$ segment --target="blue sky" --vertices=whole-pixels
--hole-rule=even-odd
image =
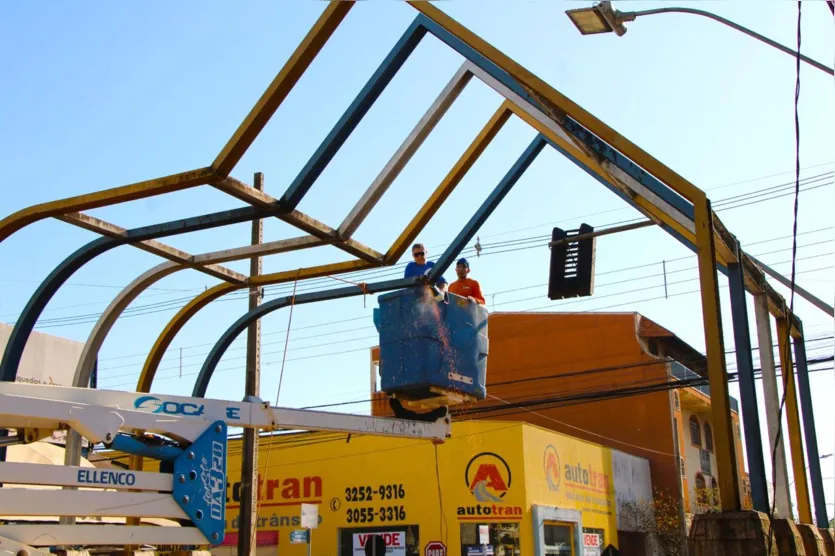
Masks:
[[[321,2],[227,4],[189,1],[155,6],[103,3],[41,6],[9,3],[0,6],[0,50],[6,52],[0,96],[0,138],[6,184],[0,206],[3,215],[33,204],[209,165],[324,7]],[[658,15],[633,22],[626,36],[581,37],[562,12],[577,2],[441,2],[440,7],[718,200],[749,193],[762,199],[794,179],[794,62],[790,57],[714,22],[691,15]],[[547,250],[488,247],[471,265],[496,310],[612,310],[641,312],[703,349],[699,298],[692,254],[660,229],[645,229],[598,240],[596,296],[579,302],[550,303],[543,287],[509,291],[547,282]],[[279,197],[414,17],[416,12],[403,2],[359,2],[232,174],[250,184],[253,172],[264,171],[267,192]],[[336,227],[461,63],[459,56],[431,37],[425,39],[300,205],[301,210]],[[376,335],[371,320],[372,300],[351,299],[295,309],[281,404],[298,407],[367,397],[368,353]],[[597,227],[637,217],[637,213],[557,153],[546,149],[479,233],[482,244],[547,235],[555,224],[568,229],[584,221]],[[833,302],[833,78],[805,66],[801,75],[801,165],[810,181],[800,200],[798,284]],[[384,252],[501,102],[497,95],[473,81],[354,237]],[[100,387],[132,389],[148,348],[181,301],[216,283],[200,273],[182,272],[163,280],[132,306],[170,302],[117,324],[101,351]],[[12,322],[41,280],[67,255],[94,236],[54,220],[26,228],[2,244],[0,320]],[[51,320],[100,312],[124,285],[160,260],[124,246],[83,267],[51,302],[38,329],[83,341],[93,324]],[[419,238],[438,255],[535,135],[517,118],[510,121]],[[187,394],[209,344],[246,308],[240,296],[205,308],[176,338],[162,366],[154,391]],[[724,222],[753,254],[789,273],[792,196],[786,195],[747,206],[717,209]],[[226,196],[207,187],[90,212],[127,228],[241,205]],[[795,46],[795,4],[773,3],[754,10],[749,3],[712,2],[698,4],[789,46]],[[802,52],[829,65],[835,61],[831,15],[822,2],[804,4]],[[263,396],[274,400],[288,315],[284,310],[265,319]],[[830,400],[835,393],[832,370],[811,374],[821,454],[834,452],[835,423]],[[194,254],[248,244],[248,224],[165,240]],[[806,325],[811,358],[832,354],[833,321],[799,298],[795,309]],[[231,350],[224,360],[208,395],[237,399],[243,388],[243,350]],[[267,258],[266,273],[345,259],[333,248]],[[267,221],[266,240],[296,236],[288,225]],[[727,289],[723,289],[726,346],[733,350]],[[665,300],[660,261],[666,261],[670,295]],[[824,462],[824,477],[835,477],[835,457]],[[641,9],[657,3],[631,2],[619,8]],[[246,273],[247,262],[227,265]],[[293,286],[269,289],[273,297]],[[180,347],[183,355],[183,379],[179,378]]]

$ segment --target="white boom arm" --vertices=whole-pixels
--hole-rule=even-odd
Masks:
[[[31,547],[82,545],[104,545],[109,546],[155,544],[193,546],[220,544],[225,527],[226,426],[272,430],[316,430],[444,441],[449,435],[450,424],[448,416],[429,422],[272,407],[264,402],[237,402],[186,397],[0,382],[0,428],[16,429],[21,443],[33,442],[58,430],[73,429],[92,442],[135,447],[173,463],[173,474],[91,468],[0,462],[0,483],[7,485],[40,485],[77,487],[82,490],[0,488],[0,516],[82,516],[106,518],[137,517],[191,520],[195,527],[145,527],[121,525],[0,525],[0,556],[5,552],[37,554],[43,553]],[[141,433],[155,433],[170,439],[178,445],[162,447],[142,444]]]

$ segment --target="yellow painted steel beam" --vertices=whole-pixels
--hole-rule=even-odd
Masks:
[[[263,286],[289,282],[306,279],[366,270],[377,266],[366,261],[356,260],[352,260],[296,270],[261,275],[250,278],[250,286]]]
[[[139,249],[177,263],[187,266],[221,280],[234,283],[243,284],[247,281],[247,276],[217,264],[197,265],[193,263],[194,257],[190,254],[161,242],[154,240],[147,240],[141,242],[129,244]],[[114,237],[124,235],[127,230],[104,220],[82,213],[73,213],[55,217],[60,220],[99,234]]]
[[[149,392],[159,364],[164,354],[173,339],[191,317],[208,304],[226,294],[247,287],[230,284],[221,284],[207,290],[194,298],[186,305],[171,319],[155,342],[147,357],[138,381],[136,392]],[[294,270],[262,275],[250,278],[249,286],[256,286],[269,285],[366,269],[375,266],[370,263],[363,261],[350,261]]]
[[[275,214],[277,218],[303,231],[352,255],[371,262],[382,263],[384,255],[352,239],[339,237],[337,230],[297,210],[284,214]],[[212,184],[219,189],[258,208],[267,208],[276,207],[279,201],[273,197],[231,177],[227,177]]]
[[[585,165],[601,178],[622,190],[623,189],[616,177],[603,168],[596,157],[592,156],[585,150],[579,148],[574,144],[567,141],[543,123],[535,118],[524,109],[513,102],[509,102],[512,112],[540,133],[564,149],[574,157]],[[693,232],[677,220],[667,215],[646,198],[638,196],[632,196],[632,200],[653,220],[664,223],[695,244],[696,238]]]
[[[397,261],[423,228],[429,221],[463,178],[511,116],[511,104],[506,100],[497,110],[421,208],[408,225],[392,245],[385,256],[385,262],[392,264]]]
[[[270,255],[300,250],[327,244],[327,242],[311,236],[304,236],[275,241],[206,253],[193,256],[191,262],[197,265],[234,261],[259,256],[263,257]]]
[[[803,441],[794,375],[793,361],[789,336],[788,321],[784,318],[777,318],[776,322],[777,326],[778,346],[785,399],[785,411],[788,428],[789,444],[791,453],[792,467],[799,519],[800,523],[813,524],[810,499],[804,455]]]
[[[370,248],[355,240],[348,238],[339,238],[336,230],[301,212],[295,210],[290,213],[278,215],[280,219],[324,241],[331,243],[336,247],[352,255],[372,263],[379,264],[383,263],[384,257],[382,253]]]
[[[507,73],[537,98],[552,108],[556,108],[555,113],[567,115],[662,181],[691,202],[705,195],[701,190],[594,116],[487,42],[459,23],[429,2],[410,0],[409,4]]]
[[[0,221],[0,243],[20,229],[39,220],[70,213],[97,208],[172,192],[207,184],[215,177],[212,168],[199,169],[105,190],[31,206],[16,212]]]
[[[321,50],[353,5],[353,1],[345,0],[326,4],[326,8],[239,127],[213,162],[212,166],[221,176],[227,176],[239,161],[289,93]]]
[[[704,192],[645,151],[529,71],[483,39],[430,3],[420,0],[408,0],[409,4],[514,78],[520,85],[547,108],[550,116],[557,118],[567,115],[670,187],[680,195],[692,202],[705,196]],[[723,234],[714,239],[714,249],[717,254],[717,261],[727,264],[736,261],[733,246],[733,242],[729,243]],[[773,315],[780,317],[779,307],[771,301],[772,297],[783,299],[777,294],[773,296],[769,293],[769,307]],[[798,332],[793,327],[792,334],[797,336]],[[720,223],[717,233],[721,233],[722,227]]]
[[[721,511],[736,511],[741,509],[740,479],[735,448],[735,434],[731,415],[721,317],[712,216],[713,212],[708,199],[704,196],[694,201],[694,218],[696,226],[697,252],[709,382],[711,393],[711,409],[717,465]]]
[[[262,208],[270,208],[275,206],[277,200],[269,195],[264,193],[253,187],[232,177],[228,176],[214,181],[210,184],[219,190],[224,192],[255,207]]]

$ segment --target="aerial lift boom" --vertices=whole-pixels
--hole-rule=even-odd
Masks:
[[[154,545],[202,546],[221,544],[226,526],[225,518],[227,427],[273,430],[312,430],[426,439],[442,443],[449,435],[450,421],[448,414],[430,422],[273,407],[257,399],[240,402],[187,397],[1,382],[0,387],[0,427],[17,430],[17,435],[5,439],[5,445],[34,442],[52,435],[53,431],[72,429],[89,440],[130,454],[160,459],[160,473],[7,462],[0,462],[0,484],[71,486],[82,490],[0,488],[0,516],[66,516],[162,518],[179,520],[183,527],[153,527],[118,525],[0,525],[0,554],[47,554],[35,547]]]

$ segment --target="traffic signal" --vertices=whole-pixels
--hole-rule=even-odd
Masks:
[[[566,231],[559,228],[553,229],[550,247],[550,262],[548,292],[549,299],[554,300],[576,297],[592,296],[593,292],[596,239],[589,236],[594,232],[594,228],[586,224],[582,224],[578,230]],[[579,241],[573,240],[578,236],[584,236]]]

